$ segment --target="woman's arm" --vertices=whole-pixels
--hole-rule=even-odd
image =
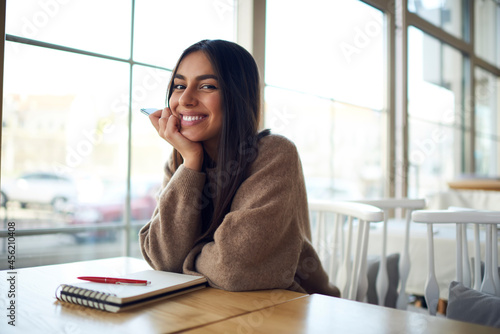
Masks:
[[[201,210],[203,203],[201,202],[203,186],[205,182],[205,174],[187,168],[181,165],[171,178],[166,172],[163,188],[158,199],[158,203],[151,221],[142,228],[139,235],[141,250],[145,259],[154,269],[177,272],[182,272],[182,265],[187,255],[192,248],[196,239],[200,237],[201,231]]]
[[[199,246],[190,253],[184,265],[184,272],[197,272],[205,275],[213,286],[228,290],[246,290],[280,288],[290,288],[294,283],[294,278],[306,233],[305,227],[308,222],[307,200],[299,157],[294,145],[283,137],[271,136],[262,139],[259,148],[259,154],[250,171],[250,175],[242,184],[234,197],[230,212],[226,216],[214,235],[214,241]]]

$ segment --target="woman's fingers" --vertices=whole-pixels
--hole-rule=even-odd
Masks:
[[[180,127],[179,120],[174,116],[170,114],[170,116],[166,113],[162,113],[161,117],[157,119],[158,128],[157,129],[160,136],[176,148],[181,143],[185,140],[188,139],[184,138],[180,132]],[[164,114],[168,116],[163,117]]]
[[[158,132],[159,136],[165,140],[175,148],[182,156],[187,167],[194,170],[201,170],[201,165],[203,161],[203,148],[200,142],[193,142],[188,139],[180,132],[181,128],[180,119],[173,115],[169,108],[163,108],[165,109],[158,110],[150,114],[150,120]]]
[[[175,115],[171,115],[168,120],[165,133],[166,135],[165,139],[180,153],[183,158],[185,166],[190,169],[200,171],[202,166],[203,158],[203,148],[200,142],[194,142],[186,138],[180,131],[180,121]]]
[[[166,119],[166,129],[165,127],[166,132],[165,133],[169,140],[174,140],[185,139],[184,137],[180,138],[176,138],[176,136],[181,135],[179,130],[179,121],[175,116],[171,115],[169,115]]]
[[[165,118],[168,119],[171,114],[172,116],[172,113],[170,109],[171,108],[165,107],[166,108],[162,109],[161,114],[161,118]]]
[[[163,111],[163,109],[160,109],[154,112],[149,115],[149,118],[152,124],[159,133],[160,129],[159,121],[161,118]]]

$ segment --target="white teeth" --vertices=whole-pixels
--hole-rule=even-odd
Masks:
[[[183,116],[183,119],[186,121],[194,121],[199,120],[203,117],[199,116]]]

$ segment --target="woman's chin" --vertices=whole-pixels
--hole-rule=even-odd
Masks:
[[[200,137],[200,136],[195,133],[194,133],[188,129],[187,130],[183,130],[181,129],[180,133],[187,139],[193,142],[200,142],[202,141]]]

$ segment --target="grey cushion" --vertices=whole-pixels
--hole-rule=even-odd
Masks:
[[[387,255],[387,264],[389,284],[384,306],[395,308],[398,296],[398,292],[397,292],[399,281],[399,260],[400,256],[398,253]],[[376,280],[378,272],[380,265],[380,258],[368,258],[368,284],[367,299],[368,303],[374,304],[378,304],[378,299],[376,291]]]
[[[480,292],[466,287],[462,284],[454,281],[450,284],[448,305],[447,308],[447,318],[462,321],[500,328],[500,297]]]

